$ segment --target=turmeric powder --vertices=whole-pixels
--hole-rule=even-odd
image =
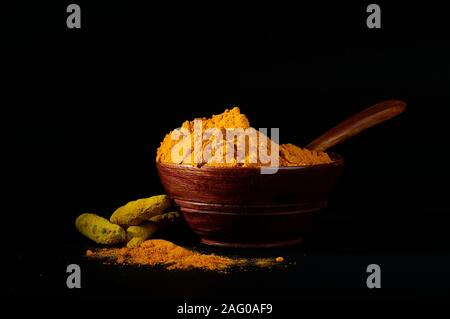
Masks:
[[[214,115],[210,118],[202,118],[184,122],[180,129],[173,131],[166,135],[157,151],[156,162],[198,166],[233,167],[257,167],[271,165],[261,161],[261,155],[257,148],[249,147],[253,144],[266,150],[266,154],[271,153],[272,145],[276,145],[267,136],[251,127],[247,117],[241,113],[239,107],[235,107],[230,110],[225,110],[222,114]],[[321,164],[333,162],[325,152],[312,151],[290,144],[280,144],[279,149],[279,166],[300,166]],[[234,133],[230,142],[226,138],[229,133]],[[239,150],[242,150],[242,158],[239,157]],[[198,132],[210,132],[203,135]],[[205,152],[210,155],[205,159]],[[236,133],[243,132],[242,136]]]
[[[289,143],[287,144],[282,144],[279,149],[280,153],[280,166],[301,166],[328,163],[332,162],[328,155],[324,152],[320,152],[301,148],[295,145]]]
[[[276,262],[274,258],[261,258],[255,259],[233,258],[211,254],[204,254],[187,249],[177,245],[169,241],[160,239],[152,239],[142,242],[138,247],[110,248],[105,248],[94,250],[89,250],[85,253],[88,258],[101,259],[106,259],[118,264],[124,264],[150,266],[160,265],[164,266],[169,270],[178,270],[197,269],[222,272],[225,272],[232,267],[241,267],[251,265],[258,267],[270,267],[275,266]]]
[[[88,256],[92,258],[112,258],[114,262],[121,264],[148,265],[148,266],[161,265],[166,266],[168,270],[175,269],[198,268],[206,270],[224,270],[239,263],[239,260],[235,260],[227,257],[217,256],[213,254],[207,255],[194,252],[165,240],[158,239],[144,241],[139,247],[127,248],[111,248],[99,249]]]

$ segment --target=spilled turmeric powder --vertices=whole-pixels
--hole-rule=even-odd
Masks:
[[[251,127],[247,117],[241,113],[239,107],[235,107],[230,110],[225,110],[222,114],[214,115],[210,118],[200,118],[184,122],[180,128],[172,131],[166,135],[157,151],[156,162],[197,166],[230,167],[249,167],[272,166],[273,162],[261,159],[265,156],[276,156],[276,166],[300,166],[321,164],[333,162],[327,153],[309,150],[290,144],[276,144],[263,133]],[[273,154],[271,150],[277,150],[278,154]]]
[[[103,248],[95,250],[87,250],[86,255],[89,258],[108,260],[116,264],[123,264],[149,266],[163,265],[167,270],[179,270],[196,269],[212,271],[225,272],[233,267],[242,267],[252,265],[258,267],[272,267],[277,263],[277,259],[267,258],[248,259],[244,258],[233,258],[211,254],[204,254],[190,250],[163,239],[151,239],[143,242],[137,247],[109,248]]]

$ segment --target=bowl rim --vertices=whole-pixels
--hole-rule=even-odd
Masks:
[[[259,171],[262,167],[224,167],[204,166],[198,167],[187,164],[180,164],[168,163],[160,162],[156,161],[156,166],[161,166],[169,168],[178,168],[189,169],[197,171],[201,170],[204,171],[208,171],[212,172],[217,171],[223,171],[227,170],[229,171],[233,170],[246,171]],[[295,170],[302,170],[322,168],[329,167],[339,166],[343,165],[344,161],[344,157],[336,153],[332,152],[327,152],[333,160],[331,163],[325,163],[312,165],[294,166],[279,166],[278,170],[284,171]]]

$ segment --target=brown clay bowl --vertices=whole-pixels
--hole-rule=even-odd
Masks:
[[[205,167],[199,168],[157,163],[157,169],[164,188],[180,208],[188,225],[200,238],[205,244],[233,247],[273,247],[299,243],[306,230],[310,227],[312,219],[320,209],[324,208],[342,170],[343,158],[336,154],[328,153],[334,161],[330,164],[296,167],[281,167],[277,173],[270,175],[262,175],[259,168],[217,168]],[[371,127],[401,114],[406,108],[406,103],[398,100],[388,100],[376,104],[352,116],[326,132],[309,144],[306,148],[311,150],[324,151]]]
[[[305,230],[310,226],[311,217],[327,205],[328,197],[335,187],[343,165],[343,158],[336,154],[331,154],[334,163],[297,167],[281,167],[276,174],[260,174],[259,168],[223,168],[205,167],[199,168],[181,165],[157,163],[157,170],[164,189],[179,207],[188,225],[199,237],[201,242],[212,245],[231,247],[274,247],[300,243]]]

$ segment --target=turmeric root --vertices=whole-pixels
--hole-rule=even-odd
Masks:
[[[76,219],[75,223],[77,230],[85,236],[97,243],[102,244],[116,244],[122,242],[124,242],[126,238],[126,234],[124,229],[118,225],[112,224],[106,219],[97,215],[93,214],[86,213],[81,215]]]
[[[131,226],[127,228],[127,235],[126,233],[128,244],[127,242],[127,247],[130,248],[137,247],[143,242],[147,239],[153,236],[153,235],[160,227],[159,225],[151,222],[147,222],[138,226]]]
[[[159,230],[165,226],[171,223],[176,221],[180,216],[178,212],[174,211],[155,216],[151,218],[149,222],[146,222],[138,226],[131,226],[127,228],[127,247],[130,248],[138,247],[141,243],[150,238]]]
[[[130,202],[123,206],[118,208],[112,215],[110,219],[111,222],[125,227],[138,225],[145,221],[146,221],[155,216],[162,214],[171,204],[170,198],[166,195],[157,195],[149,198],[141,199]]]
[[[174,212],[170,212],[155,216],[149,219],[149,221],[156,223],[160,223],[165,224],[169,223],[174,222],[180,218],[180,214],[176,211],[172,211]]]

